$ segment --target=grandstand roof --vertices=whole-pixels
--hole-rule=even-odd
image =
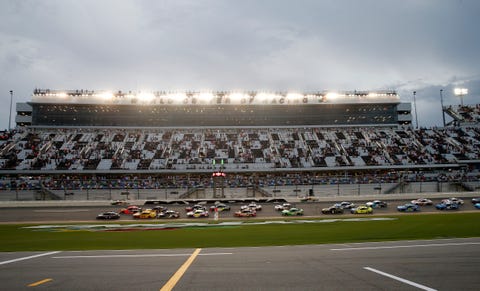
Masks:
[[[394,91],[346,91],[342,92],[322,91],[298,93],[294,92],[258,92],[254,91],[242,92],[221,91],[211,92],[193,91],[179,92],[173,91],[137,92],[77,90],[63,90],[35,89],[32,96],[32,103],[106,104],[113,104],[126,105],[130,104],[141,105],[153,105],[158,104],[169,105],[202,104],[207,105],[211,104],[234,105],[244,104],[257,105],[279,104],[284,105],[307,104],[341,104],[376,103],[401,103],[398,94]]]

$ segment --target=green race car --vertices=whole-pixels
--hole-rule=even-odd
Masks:
[[[282,212],[281,212],[283,216],[298,216],[303,215],[303,209],[297,208],[289,208],[291,209],[282,210]]]

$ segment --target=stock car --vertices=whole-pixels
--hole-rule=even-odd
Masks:
[[[178,218],[180,217],[180,213],[177,211],[165,209],[162,211],[158,212],[156,217],[160,219],[165,218]]]
[[[332,205],[332,206],[325,208],[322,209],[322,213],[325,214],[343,214],[344,212],[343,208],[339,206],[335,205]]]
[[[371,207],[364,205],[362,205],[355,208],[353,208],[350,210],[352,214],[371,214],[373,213],[373,209]]]
[[[476,209],[480,209],[480,201],[479,203],[475,203],[474,206]]]
[[[228,205],[222,203],[218,203],[220,204],[213,205],[210,207],[210,211],[215,211],[216,208],[217,210],[217,212],[226,211],[230,211],[231,209],[232,208]]]
[[[478,197],[474,198],[471,199],[472,204],[475,204],[480,203],[480,198]]]
[[[125,200],[113,200],[115,201],[111,201],[111,205],[121,205],[125,206],[129,205],[129,202]]]
[[[450,202],[442,203],[444,202],[435,205],[435,207],[436,209],[441,210],[458,210],[459,208],[459,204]]]
[[[121,216],[117,213],[112,211],[107,211],[109,212],[104,212],[97,215],[96,219],[109,220],[115,219],[119,219],[120,217]]]
[[[318,198],[313,196],[309,196],[305,197],[300,197],[300,201],[303,202],[313,202],[318,201]]]
[[[280,211],[288,209],[292,207],[293,206],[289,203],[284,203],[282,204],[278,204],[274,206],[274,208],[276,211]]]
[[[379,200],[373,200],[375,201],[367,202],[366,205],[367,206],[374,208],[385,208],[387,207],[387,203],[383,201]]]
[[[235,212],[234,215],[236,217],[255,217],[256,215],[256,210],[249,208],[245,208]]]
[[[408,203],[403,205],[397,206],[397,210],[401,212],[413,212],[420,211],[420,206],[416,204],[410,203]]]
[[[340,203],[336,203],[335,205],[338,205],[344,209],[351,209],[355,207],[355,204],[351,202],[344,201]]]
[[[191,212],[197,210],[202,210],[206,211],[206,207],[202,205],[198,204],[196,204],[192,206],[188,206],[184,209],[188,212]]]
[[[157,212],[151,209],[146,209],[140,212],[134,213],[132,217],[135,219],[152,219],[157,217]]]
[[[206,210],[202,209],[197,209],[192,211],[191,211],[187,213],[187,217],[193,218],[197,218],[208,217],[209,215],[209,214]]]
[[[134,205],[131,205],[126,208],[121,209],[119,212],[121,214],[132,214],[137,213],[142,211],[142,208],[139,207]]]
[[[292,208],[284,210],[282,210],[281,214],[284,216],[299,216],[303,215],[303,209],[299,208],[296,208],[292,207]]]
[[[433,205],[433,204],[432,200],[424,198],[420,198],[418,199],[412,200],[411,203],[417,205],[422,206]]]
[[[250,204],[241,206],[241,209],[254,209],[256,211],[260,211],[262,210],[262,206],[253,202],[251,203]]]
[[[463,200],[458,198],[452,197],[453,198],[443,199],[441,202],[446,204],[450,203],[454,203],[459,205],[460,206],[464,204],[464,201]]]

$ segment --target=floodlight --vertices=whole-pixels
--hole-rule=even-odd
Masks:
[[[464,88],[455,88],[454,90],[454,94],[457,96],[461,96],[469,94],[468,93],[468,89]]]
[[[104,100],[108,100],[112,99],[114,95],[113,94],[112,92],[104,92],[97,95],[97,96]]]
[[[202,102],[204,102],[209,103],[214,97],[215,96],[211,93],[209,93],[203,92],[205,93],[200,93],[198,96],[199,100]]]
[[[137,96],[140,101],[140,102],[147,103],[151,102],[155,97],[156,96],[152,93],[139,93]]]
[[[455,95],[460,97],[461,101],[461,106],[463,106],[463,96],[467,95],[468,93],[468,89],[464,88],[456,88],[455,87],[454,92]]]
[[[286,96],[286,98],[290,101],[295,101],[293,102],[297,101],[297,102],[303,98],[304,96],[304,95],[297,93],[288,93]]]
[[[330,101],[333,101],[337,99],[339,95],[337,94],[339,93],[334,92],[330,92],[326,94],[326,99]]]

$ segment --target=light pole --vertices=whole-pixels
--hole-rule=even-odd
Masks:
[[[446,124],[445,119],[445,115],[443,101],[443,89],[440,89],[440,98],[441,104],[442,114],[443,122],[443,126],[444,128]]]
[[[417,112],[416,99],[416,91],[413,91],[413,93],[414,107],[415,113],[416,129],[418,129],[418,116]]]
[[[468,89],[464,88],[455,88],[454,91],[455,96],[456,96],[460,97],[461,103],[462,108],[463,106],[463,96],[467,95],[468,93]]]
[[[12,111],[13,95],[13,90],[8,91],[10,92],[10,109],[9,113],[8,128],[9,132],[11,129],[11,117]]]

